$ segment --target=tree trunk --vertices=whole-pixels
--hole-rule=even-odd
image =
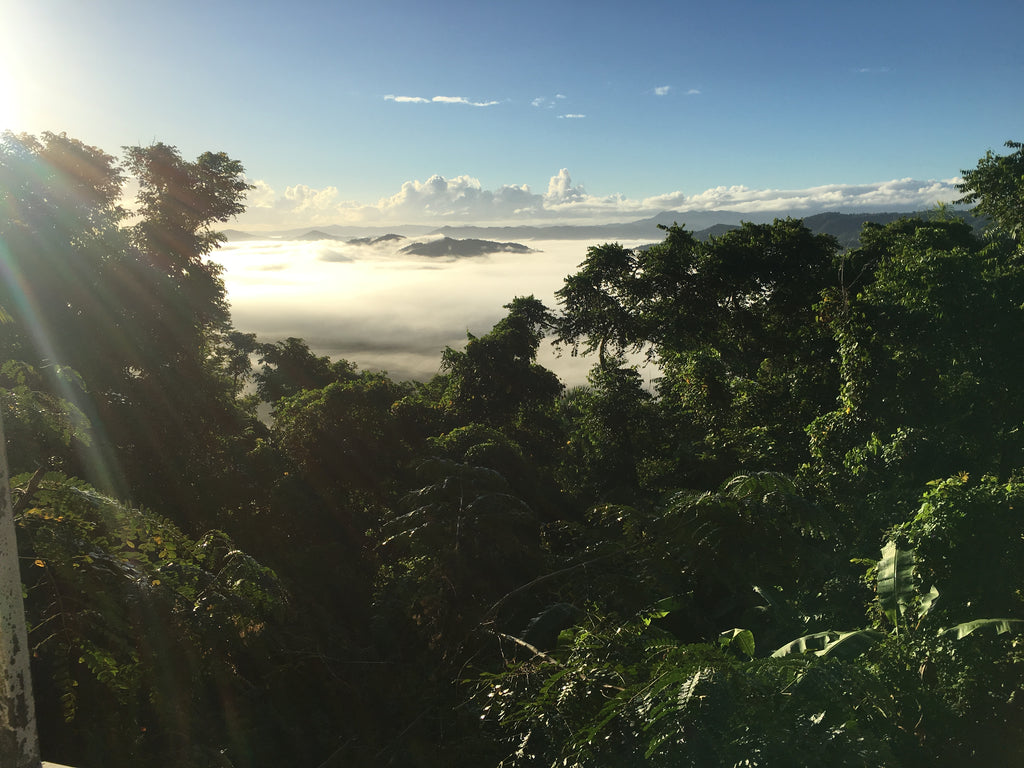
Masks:
[[[24,613],[18,553],[2,419],[0,419],[0,765],[4,768],[37,768],[41,765],[30,671],[30,657]]]

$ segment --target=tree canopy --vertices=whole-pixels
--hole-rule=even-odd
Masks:
[[[125,148],[121,159],[59,133],[0,140],[0,406],[7,435],[14,526],[23,594],[43,756],[73,765],[261,768],[265,766],[645,766],[1014,764],[1024,759],[1022,703],[1024,400],[1021,144],[963,173],[962,198],[993,226],[979,233],[949,209],[865,227],[852,250],[792,219],[743,226],[702,242],[678,224],[648,248],[594,245],[548,307],[534,296],[511,297],[503,318],[442,353],[437,377],[414,383],[318,355],[302,338],[266,339],[233,327],[216,257],[220,226],[241,211],[248,186],[241,163],[215,151],[189,161],[167,144]],[[586,385],[568,388],[537,359],[545,341],[595,357]]]

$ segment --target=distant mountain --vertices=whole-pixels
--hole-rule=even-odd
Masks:
[[[715,224],[715,225],[694,232],[695,237],[700,240],[705,240],[723,235],[728,232],[738,228],[741,225],[733,224]]]
[[[331,234],[347,238],[375,237],[379,235],[382,227],[330,225],[320,228]],[[409,237],[428,234],[435,228],[428,225],[403,225],[399,226],[387,226],[388,230],[399,235]]]
[[[903,218],[926,218],[947,215],[943,212],[931,210],[912,212],[850,213],[828,212],[802,217],[805,226],[816,234],[829,234],[836,238],[843,249],[851,249],[860,246],[859,236],[864,224],[870,222],[883,226]],[[706,240],[712,237],[718,237],[734,229],[739,228],[739,224],[717,224],[692,232],[698,240]],[[966,211],[954,210],[953,214],[962,219],[979,231],[987,226],[988,220],[975,216]],[[662,214],[655,218],[660,219],[660,223],[665,221],[667,215]],[[661,240],[659,239],[641,247],[645,248]],[[796,215],[792,218],[802,218]]]
[[[827,212],[808,215],[786,211],[747,213],[732,211],[664,211],[652,217],[628,222],[586,225],[472,226],[447,226],[436,228],[421,226],[389,227],[391,234],[379,235],[380,231],[365,227],[328,226],[317,230],[294,230],[262,234],[252,234],[235,230],[225,230],[224,234],[232,241],[263,239],[345,239],[355,244],[373,244],[426,234],[443,236],[452,240],[470,240],[496,242],[507,245],[518,245],[513,241],[532,240],[587,240],[597,242],[638,240],[661,241],[664,233],[658,228],[678,224],[693,232],[701,239],[720,235],[744,222],[768,223],[777,218],[802,218],[807,227],[817,233],[833,234],[844,248],[856,247],[863,223],[870,221],[884,225],[903,217],[926,217],[938,214],[932,211],[904,212],[854,213]],[[953,214],[962,217],[977,228],[983,225],[983,221],[963,210],[952,210]]]
[[[377,245],[383,243],[398,241],[407,239],[405,236],[391,233],[374,237],[368,237],[354,238],[347,241],[350,245]]]
[[[231,242],[265,239],[266,236],[257,234],[253,234],[239,230],[229,229],[225,229],[220,232]]]
[[[936,211],[919,211],[911,213],[900,213],[896,212],[861,214],[830,212],[804,217],[804,225],[814,232],[833,235],[844,249],[854,248],[860,245],[859,236],[864,224],[868,222],[885,225],[903,218],[916,217],[925,219],[943,214]],[[977,230],[981,230],[987,225],[987,221],[964,211],[953,211],[955,215],[963,219]]]
[[[817,214],[813,216],[803,216],[790,211],[773,211],[750,213],[722,210],[710,211],[665,211],[651,217],[627,222],[587,225],[513,226],[444,226],[431,232],[453,238],[472,238],[514,240],[528,240],[582,239],[607,242],[621,240],[663,239],[660,227],[668,227],[677,224],[702,236],[715,236],[738,226],[743,222],[768,223],[778,218],[803,218],[807,221],[821,217],[822,227],[836,227],[846,236],[852,227],[856,233],[865,219],[886,223],[902,216],[923,215],[912,213],[848,214]]]
[[[299,239],[313,231],[320,232],[332,239],[372,238],[379,237],[383,227],[327,225],[318,227],[313,230],[308,227],[253,233],[230,229],[223,231],[230,241],[251,240],[292,240]],[[403,236],[407,237],[430,234],[437,227],[425,225],[407,225],[395,226],[386,226],[390,232],[397,233],[394,237]]]
[[[843,249],[851,249],[860,246],[859,236],[864,224],[870,222],[883,226],[903,218],[927,218],[941,214],[934,211],[920,211],[914,212],[850,213],[829,212],[803,217],[803,224],[815,234],[829,234],[836,238]],[[738,227],[728,224],[717,224],[706,229],[693,232],[700,241],[719,236]],[[983,229],[987,221],[963,211],[958,211],[954,213],[977,229]]]
[[[344,238],[318,230],[312,230],[293,238],[294,240],[310,241],[333,240],[343,240]]]
[[[659,239],[659,225],[668,226],[677,223],[691,230],[704,228],[719,224],[737,224],[745,220],[770,221],[775,217],[771,214],[747,214],[729,211],[674,212],[666,211],[649,218],[628,222],[586,225],[496,226],[445,226],[434,230],[430,233],[456,238],[498,238],[505,240],[539,239],[544,240],[571,239],[583,239],[604,241],[645,239],[646,238]]]
[[[503,252],[520,253],[528,253],[533,250],[522,244],[511,242],[498,242],[476,239],[457,239],[445,237],[439,240],[413,243],[400,249],[400,253],[433,257],[471,257]]]

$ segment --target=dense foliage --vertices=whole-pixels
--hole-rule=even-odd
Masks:
[[[513,297],[495,328],[443,353],[438,377],[405,383],[316,355],[302,339],[264,340],[233,328],[215,254],[218,225],[240,212],[247,186],[240,163],[219,152],[188,161],[167,144],[126,148],[122,161],[64,135],[5,136],[0,144],[0,405],[6,430],[44,756],[84,768],[103,766],[699,766],[1015,764],[1024,760],[1024,281],[1020,143],[963,173],[962,193],[991,226],[981,234],[949,212],[865,227],[852,251],[790,219],[748,225],[701,242],[680,225],[651,247],[594,246],[548,308],[534,297]],[[544,337],[597,357],[586,385],[569,389],[535,360]],[[661,373],[650,389],[631,362],[639,352]],[[135,210],[121,207],[129,178],[138,188]]]

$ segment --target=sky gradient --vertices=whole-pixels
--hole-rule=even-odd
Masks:
[[[242,161],[256,189],[238,226],[255,230],[320,224],[623,220],[686,207],[764,210],[780,203],[797,210],[906,210],[952,198],[955,176],[1008,139],[1024,139],[1024,47],[1018,43],[1024,8],[1020,0],[826,3],[816,2],[518,2],[273,2],[217,0],[138,3],[124,0],[0,0],[0,129],[63,132],[116,154],[121,146],[162,141],[178,146],[186,157],[219,149]]]

